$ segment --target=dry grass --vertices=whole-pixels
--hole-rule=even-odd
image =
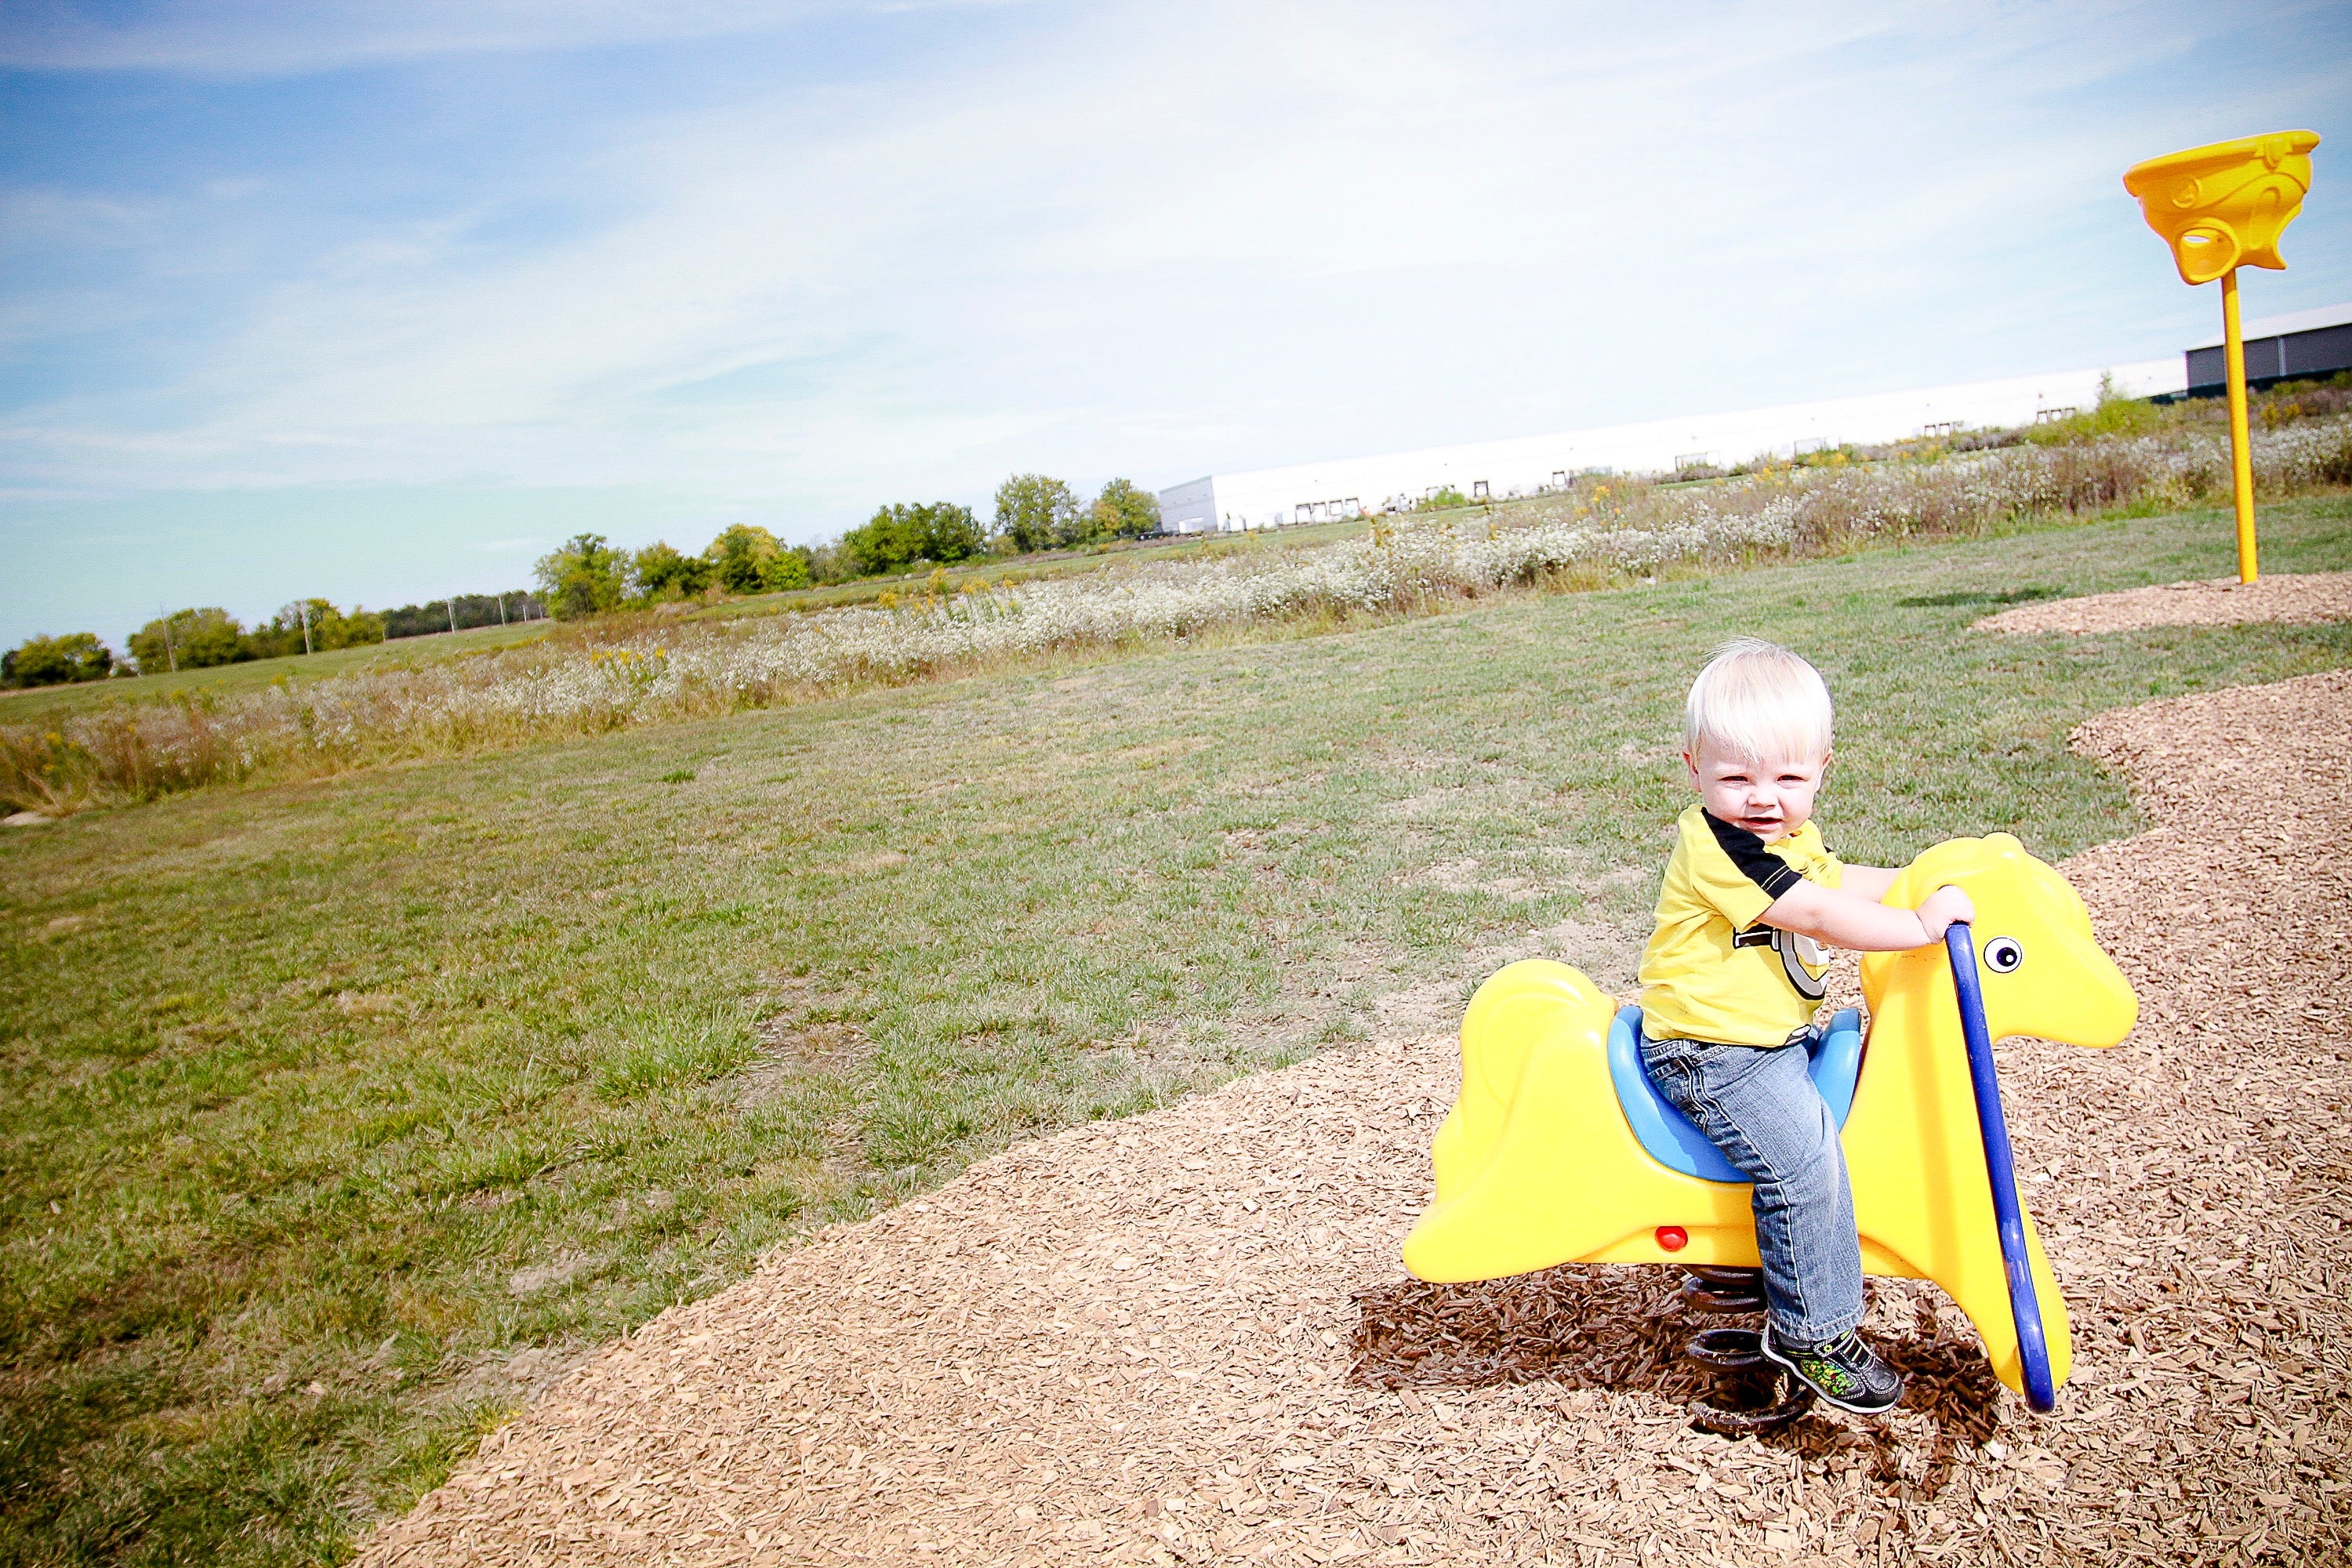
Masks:
[[[1494,516],[1376,524],[1370,535],[1309,549],[1285,548],[917,596],[907,604],[715,622],[625,616],[499,653],[157,703],[132,703],[0,727],[0,808],[57,816],[92,805],[136,803],[205,785],[318,776],[399,759],[451,755],[798,702],[856,690],[1251,633],[1345,628],[1534,586],[1586,586],[1821,554],[1893,541],[1968,537],[2125,507],[2143,515],[2206,500],[2227,486],[2227,447],[2193,429],[1838,469],[1776,469],[1717,486],[1669,489],[1617,479],[1505,509]],[[2352,482],[2352,417],[2300,422],[2256,438],[2253,465],[2263,493],[2284,497]]]

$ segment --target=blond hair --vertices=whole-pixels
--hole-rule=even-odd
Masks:
[[[1834,710],[1822,676],[1804,658],[1777,645],[1753,637],[1738,637],[1719,646],[1690,688],[1685,708],[1685,748],[1695,759],[1704,750],[1753,763],[1827,756],[1832,747]]]

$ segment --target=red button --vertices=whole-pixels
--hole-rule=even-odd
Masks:
[[[1663,1226],[1655,1230],[1655,1239],[1661,1248],[1669,1252],[1678,1251],[1686,1246],[1688,1239],[1687,1232],[1679,1226]]]

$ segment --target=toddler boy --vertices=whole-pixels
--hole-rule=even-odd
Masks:
[[[1948,925],[1974,918],[1966,893],[1946,886],[1913,910],[1880,904],[1896,872],[1840,863],[1810,819],[1832,751],[1832,707],[1825,681],[1804,658],[1768,642],[1745,637],[1722,646],[1696,679],[1685,702],[1684,757],[1700,802],[1683,812],[1641,970],[1644,1062],[1653,1081],[1753,1184],[1753,1210],[1768,1310],[1763,1352],[1832,1405],[1861,1414],[1885,1410],[1900,1398],[1902,1378],[1855,1333],[1864,1308],[1860,1247],[1839,1133],[1807,1070],[1829,955],[1824,944],[1864,951],[1905,950],[1939,942]]]

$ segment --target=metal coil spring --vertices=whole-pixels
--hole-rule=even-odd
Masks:
[[[1690,1405],[1696,1425],[1725,1436],[1756,1435],[1782,1428],[1805,1415],[1814,1402],[1811,1392],[1763,1355],[1760,1329],[1724,1327],[1703,1331],[1686,1342],[1684,1354],[1694,1363],[1717,1374],[1716,1390]],[[1710,1314],[1762,1313],[1765,1304],[1761,1269],[1689,1265],[1681,1290],[1683,1304],[1691,1310]]]

